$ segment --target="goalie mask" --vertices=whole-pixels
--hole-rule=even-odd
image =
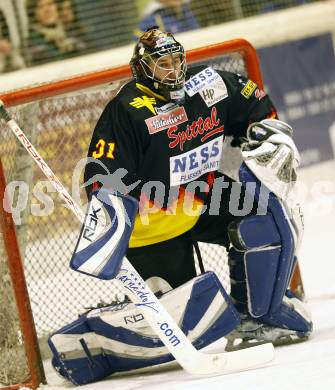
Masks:
[[[186,72],[186,63],[183,45],[177,42],[171,33],[160,31],[156,26],[149,29],[141,35],[138,42],[135,47],[133,55],[130,64],[134,76],[137,81],[143,82],[163,96],[169,101],[179,103],[183,103],[185,95],[184,87]]]

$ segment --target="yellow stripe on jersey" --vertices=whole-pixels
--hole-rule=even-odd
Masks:
[[[144,93],[150,96],[166,102],[168,100],[165,97],[157,93],[156,93],[149,88],[139,83],[136,83],[136,87]]]
[[[152,201],[140,202],[140,212],[136,216],[134,229],[130,239],[129,247],[131,248],[149,245],[168,240],[178,236],[190,230],[196,223],[200,217],[203,204],[203,200],[195,199],[190,195],[180,196],[176,202],[166,210],[154,205]]]

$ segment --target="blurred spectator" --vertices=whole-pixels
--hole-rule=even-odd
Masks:
[[[132,41],[132,37],[133,31],[138,22],[138,16],[136,2],[135,0],[72,0],[76,10],[76,17],[78,22],[82,27],[87,48],[89,52],[113,48],[128,44]]]
[[[9,33],[7,23],[5,18],[1,10],[0,11],[0,72],[5,72],[8,68],[8,60],[12,49],[9,40]]]
[[[74,5],[71,0],[65,0],[59,2],[60,4],[60,15],[61,19],[65,26],[66,25],[70,25],[75,22],[75,14]]]
[[[59,6],[60,18],[63,24],[67,34],[67,38],[71,39],[77,50],[79,50],[82,52],[86,49],[86,45],[84,42],[84,32],[82,27],[79,23],[76,16],[76,11],[75,6],[71,0],[66,0],[60,1],[58,0]]]
[[[58,5],[55,0],[28,0],[27,4],[30,28],[28,40],[30,59],[31,64],[41,64],[46,62],[58,60],[70,57],[78,53],[80,49],[72,39],[68,37],[59,13]]]
[[[136,37],[141,35],[141,33],[150,27],[156,25],[162,30],[172,32],[172,33],[183,32],[199,28],[200,26],[190,9],[188,4],[182,0],[159,0],[150,2],[144,12],[142,20],[139,26],[139,30],[135,31]]]
[[[267,4],[261,6],[259,12],[260,13],[266,13],[275,11],[283,9],[290,7],[295,6],[306,4],[310,2],[309,0],[279,0],[275,1],[272,1]]]
[[[236,18],[236,12],[234,8],[235,5],[232,0],[190,0],[190,8],[193,14],[196,18],[202,27],[205,27],[222,23],[230,21]]]
[[[18,22],[15,18],[14,8],[12,2],[4,0],[0,4],[0,73],[18,69],[22,68],[25,66],[23,58],[20,52],[20,45],[21,43],[18,31]]]

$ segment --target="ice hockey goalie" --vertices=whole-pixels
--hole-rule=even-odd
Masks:
[[[106,240],[113,245],[112,260],[95,254],[90,248],[79,245],[82,257],[71,262],[74,269],[103,279],[116,276],[124,255],[144,280],[157,276],[168,282],[173,289],[164,292],[161,299],[175,320],[198,349],[226,335],[229,349],[239,348],[250,342],[271,342],[277,344],[308,339],[312,329],[312,321],[306,306],[289,288],[303,231],[302,215],[294,193],[300,157],[293,140],[293,130],[288,124],[279,120],[272,101],[254,82],[240,75],[201,65],[187,70],[184,48],[171,34],[152,27],[142,35],[136,45],[130,64],[134,76],[107,105],[98,121],[92,136],[84,175],[89,197],[94,189],[117,192],[109,206],[111,221],[118,215],[118,225]],[[60,374],[77,385],[92,382],[115,372],[170,361],[172,357],[148,327],[140,312],[131,302],[91,311],[50,336],[50,346],[53,352],[53,364]],[[217,244],[227,248],[232,292],[228,296],[214,273],[197,274],[192,249],[196,242]],[[125,227],[126,214],[121,211],[128,208],[132,228]],[[238,151],[239,159],[229,158],[230,150]],[[132,198],[139,202],[139,211],[134,213]],[[164,322],[161,326],[167,336],[170,331]],[[101,259],[102,267],[93,267]],[[243,340],[241,345],[236,345],[236,340]],[[97,238],[103,243],[100,232]]]

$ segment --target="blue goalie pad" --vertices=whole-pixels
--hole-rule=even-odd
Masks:
[[[173,360],[173,358],[161,341],[148,325],[136,306],[131,303],[121,303],[105,308],[93,310],[51,335],[48,342],[53,354],[52,364],[59,374],[77,385],[81,385],[97,381],[117,372],[146,367],[163,363]],[[174,319],[197,349],[202,348],[231,332],[240,322],[239,316],[230,299],[215,274],[210,271],[197,277],[181,286],[162,295],[160,299]],[[174,339],[174,343],[178,343],[178,339]]]
[[[252,279],[252,274],[250,271],[254,268],[256,273],[263,272],[257,268],[264,266],[263,271],[264,278],[266,278],[271,264],[272,268],[277,266],[276,279],[275,284],[270,291],[265,291],[261,288],[262,284],[253,286],[257,289],[251,294],[258,300],[262,300],[261,295],[266,294],[271,295],[271,303],[269,308],[264,307],[250,313],[257,317],[264,315],[269,311],[274,312],[278,310],[282,303],[290,278],[295,262],[295,239],[296,233],[282,202],[272,193],[268,191],[264,191],[264,187],[245,164],[242,164],[239,173],[241,183],[256,182],[256,187],[255,196],[259,203],[258,209],[269,211],[267,216],[254,216],[255,220],[250,219],[249,222],[256,222],[261,225],[257,229],[264,232],[258,236],[258,243],[252,229],[245,229],[239,230],[239,234],[243,234],[244,238],[244,243],[250,241],[254,247],[253,251],[247,247],[243,250],[247,250],[247,257],[249,252],[252,253],[253,260],[257,259],[257,254],[259,254],[259,267],[254,263],[248,261],[249,265],[249,271],[248,279]],[[271,249],[270,255],[271,260],[268,265],[262,251]],[[259,304],[253,305],[253,301],[248,303],[253,307]],[[266,244],[264,240],[265,236],[268,241]],[[240,223],[243,227],[243,219]],[[248,192],[248,185],[246,189]]]
[[[132,197],[109,191],[105,189],[101,189],[92,193],[92,196],[80,234],[77,244],[70,262],[70,266],[73,270],[96,277],[100,279],[110,280],[118,274],[122,260],[127,251],[129,243],[129,239],[133,229],[135,218],[138,208],[138,203],[136,199]]]
[[[297,235],[294,223],[291,222],[284,205],[274,194],[265,189],[244,163],[240,169],[240,180],[243,184],[250,182],[256,183],[256,192],[248,195],[254,195],[259,203],[258,208],[266,215],[252,215],[236,220],[229,225],[228,233],[233,247],[229,250],[229,258],[231,281],[231,296],[238,310],[242,313],[250,315],[263,323],[276,327],[293,330],[306,335],[312,330],[312,324],[310,316],[305,304],[295,297],[287,295],[291,275],[296,259],[294,255]],[[251,187],[246,186],[247,193]]]
[[[229,233],[230,239],[234,247],[230,250],[229,255],[231,259],[234,259],[234,267],[232,264],[232,270],[236,269],[238,263],[243,263],[243,276],[238,276],[238,280],[246,280],[247,284],[244,283],[242,290],[247,287],[249,299],[244,302],[248,304],[249,311],[253,317],[259,317],[268,313],[272,302],[273,293],[276,283],[278,267],[280,262],[281,246],[281,239],[271,214],[266,215],[253,215],[237,220],[230,224],[229,229]],[[234,298],[241,302],[240,293],[238,287],[235,283],[233,294]]]

